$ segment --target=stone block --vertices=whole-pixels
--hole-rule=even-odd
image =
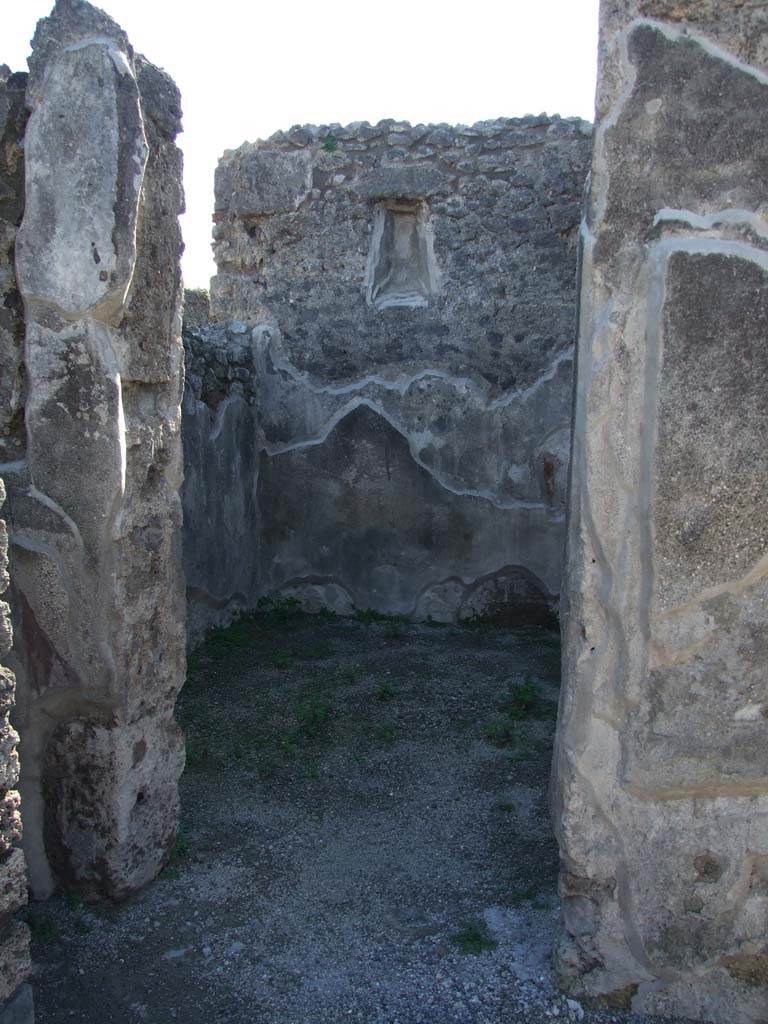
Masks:
[[[119,901],[152,880],[165,863],[176,836],[179,807],[177,785],[184,763],[183,737],[170,715],[163,719],[155,716],[128,724],[120,720],[110,725],[84,720],[72,721],[56,728],[47,745],[43,776],[43,787],[50,814],[45,848],[56,876],[64,885],[88,898],[108,897]]]
[[[312,161],[310,152],[302,150],[286,152],[277,150],[263,150],[246,147],[220,163],[217,169],[215,182],[216,210],[244,216],[256,216],[295,211],[312,187],[311,169]]]
[[[450,188],[448,180],[439,167],[429,164],[420,164],[394,163],[381,165],[360,176],[355,189],[361,197],[369,199],[424,199],[445,194]]]

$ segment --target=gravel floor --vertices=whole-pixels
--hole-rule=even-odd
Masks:
[[[550,954],[557,917],[557,854],[548,818],[546,796],[559,674],[559,638],[546,631],[418,626],[367,616],[354,621],[295,615],[278,608],[215,635],[194,654],[178,714],[188,734],[188,767],[182,782],[183,828],[170,864],[154,884],[119,907],[86,905],[61,897],[31,907],[37,1024],[183,1021],[187,1024],[330,1024],[343,1021],[371,1024],[511,1024],[548,1021],[635,1022],[642,1018],[619,1012],[600,1013],[568,1001],[552,987]]]

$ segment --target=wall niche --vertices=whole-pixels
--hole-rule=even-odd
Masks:
[[[395,307],[424,307],[437,291],[437,269],[434,253],[433,238],[427,205],[423,200],[390,200],[377,204],[374,213],[374,220],[366,278],[366,297],[368,304],[379,310]]]

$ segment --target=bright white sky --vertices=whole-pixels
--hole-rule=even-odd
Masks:
[[[471,123],[478,120],[543,112],[593,119],[598,0],[475,0],[459,4],[435,0],[300,0],[253,3],[246,0],[216,0],[212,3],[176,0],[103,0],[98,4],[125,28],[136,50],[168,71],[181,89],[185,131],[179,141],[184,152],[187,212],[182,220],[186,249],[183,260],[185,285],[205,288],[214,269],[210,249],[214,169],[222,151],[301,123],[376,121],[388,117],[415,122]],[[10,27],[6,16],[0,47],[0,62],[23,71],[36,21],[50,11],[54,0],[26,0],[13,6]]]

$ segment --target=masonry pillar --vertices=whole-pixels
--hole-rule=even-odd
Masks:
[[[27,95],[30,116],[25,137],[26,205],[16,244],[16,271],[25,314],[24,373],[27,385],[23,436],[15,460],[4,467],[11,519],[13,602],[17,618],[18,726],[22,739],[22,791],[25,803],[25,842],[33,890],[43,897],[58,883],[89,897],[121,898],[153,878],[174,841],[178,814],[177,782],[183,765],[183,742],[172,713],[184,675],[184,599],[180,552],[180,272],[181,156],[173,141],[180,127],[179,95],[169,77],[134,53],[122,29],[84,0],[58,0],[50,17],[40,22],[34,38]]]
[[[768,4],[680,0],[603,0],[595,151],[583,233],[583,260],[568,541],[563,698],[555,764],[555,814],[561,851],[562,932],[556,956],[561,983],[569,992],[640,1011],[738,1024],[764,1022],[768,1005],[768,459],[768,223]]]

